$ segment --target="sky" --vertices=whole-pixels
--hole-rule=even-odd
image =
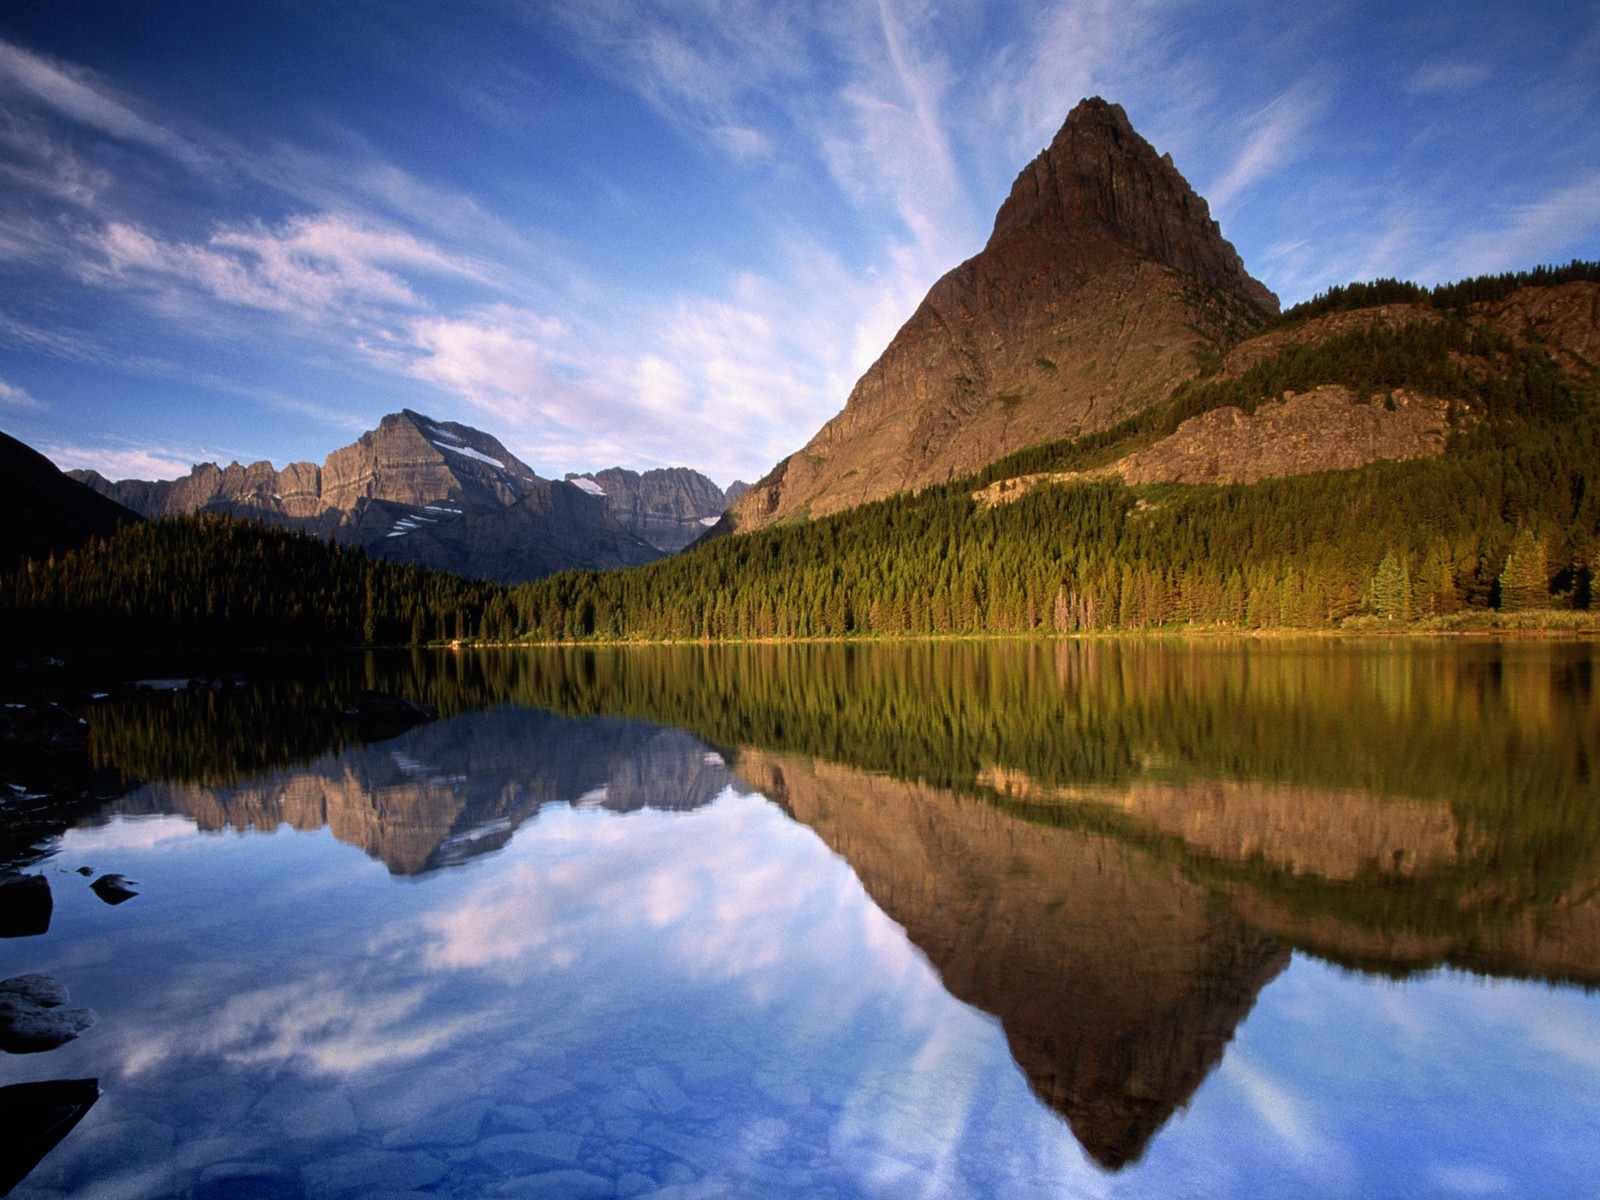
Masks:
[[[200,461],[318,461],[402,407],[489,431],[539,473],[690,465],[723,483],[757,479],[829,419],[938,277],[982,248],[1011,182],[1085,95],[1113,100],[1204,197],[1251,272],[1289,304],[1348,281],[1390,276],[1428,283],[1600,255],[1600,0],[1282,3],[1278,0],[853,0],[794,4],[768,0],[53,0],[0,6],[0,427],[66,468],[94,468],[112,478],[175,478]]]

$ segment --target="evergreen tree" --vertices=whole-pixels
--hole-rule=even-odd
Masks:
[[[1513,612],[1549,606],[1547,557],[1543,541],[1525,526],[1513,540],[1498,581],[1501,611]]]
[[[1409,572],[1405,563],[1391,548],[1381,561],[1371,582],[1368,597],[1368,607],[1375,615],[1391,620],[1405,620],[1410,618],[1412,609],[1412,593]]]

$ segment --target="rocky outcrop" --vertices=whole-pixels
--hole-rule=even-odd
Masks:
[[[293,463],[278,472],[268,463],[199,464],[183,479],[160,482],[126,480],[113,483],[93,472],[73,472],[74,478],[139,513],[152,517],[195,512],[222,512],[301,529],[361,547],[376,556],[514,585],[573,567],[601,569],[645,563],[662,552],[622,526],[599,499],[566,482],[544,480],[493,437],[462,423],[440,422],[407,410],[388,416],[356,442],[333,452],[323,464]]]
[[[37,1081],[0,1087],[0,1127],[7,1131],[5,1142],[0,1148],[0,1196],[8,1194],[76,1125],[99,1098],[98,1079],[82,1079]]]
[[[66,988],[52,976],[36,973],[21,975],[0,981],[0,1050],[13,1054],[37,1053],[53,1049],[74,1039],[97,1022],[97,1016],[91,1009],[66,1009],[69,998]]]
[[[655,469],[641,473],[616,467],[594,473],[566,475],[567,481],[593,495],[602,497],[608,513],[624,528],[664,553],[676,553],[704,535],[730,505],[749,488],[738,480],[725,491],[704,475],[688,468]]]
[[[1024,446],[1101,429],[1161,399],[1194,370],[1196,352],[1227,348],[1278,308],[1275,297],[1248,274],[1200,199],[1171,164],[1134,131],[1121,107],[1094,98],[1078,104],[1052,143],[1018,178],[983,251],[942,278],[851,393],[845,407],[800,452],[785,460],[731,509],[737,530],[815,516],[959,476]]]
[[[53,911],[53,896],[47,879],[44,875],[0,872],[0,938],[10,938],[40,936],[48,931]]]
[[[1184,422],[1171,436],[1120,461],[1113,469],[1131,484],[1162,482],[1209,483],[1250,483],[1265,479],[1358,468],[1374,461],[1436,457],[1443,454],[1449,430],[1446,402],[1398,389],[1381,400],[1356,396],[1343,386],[1328,385],[1303,394],[1287,392],[1280,401],[1260,405],[1252,415],[1232,407],[1213,410]]]
[[[1247,483],[1327,471],[1352,470],[1377,461],[1436,457],[1444,453],[1449,432],[1448,402],[1398,388],[1381,397],[1360,398],[1342,385],[1324,385],[1306,393],[1286,392],[1281,400],[1262,404],[1251,414],[1230,405],[1185,420],[1174,433],[1103,468],[1081,472],[1047,472],[999,480],[974,493],[974,499],[987,507],[1014,501],[1041,484],[1078,482],[1115,475],[1130,484],[1173,483],[1208,484]]]
[[[1600,283],[1574,282],[1555,286],[1524,288],[1499,301],[1477,306],[1476,312],[1486,317],[1494,327],[1524,342],[1540,345],[1565,369],[1578,375],[1590,375],[1600,372]]]

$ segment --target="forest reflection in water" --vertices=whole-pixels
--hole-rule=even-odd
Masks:
[[[1292,954],[1400,979],[1444,964],[1483,976],[1600,987],[1600,793],[1591,769],[1600,738],[1594,644],[1579,642],[1308,642],[1097,642],[578,649],[370,656],[317,678],[106,703],[92,716],[92,748],[103,764],[143,780],[102,819],[177,813],[205,829],[326,828],[400,876],[425,876],[503,848],[549,804],[616,810],[696,810],[727,794],[769,798],[843,859],[877,907],[903,929],[953,996],[996,1017],[1033,1093],[1062,1116],[1092,1159],[1138,1192],[1196,1168],[1193,1147],[1159,1155],[1160,1134],[1232,1053],[1240,1082],[1260,1066],[1261,1048],[1228,1049],[1266,986],[1279,977],[1286,995],[1309,986]],[[450,719],[368,747],[327,717],[358,686],[376,686],[436,705]],[[1572,1026],[1580,1043],[1600,1045],[1600,1021],[1587,997]],[[1328,1194],[1352,1194],[1395,1164],[1372,1160]],[[1559,1169],[1540,1161],[1546,1182],[1594,1168],[1585,1150]],[[1595,1107],[1565,1112],[1577,1134],[1594,1133]],[[1594,1090],[1594,1062],[1564,1088]],[[1187,1123],[1201,1130],[1222,1110],[1200,1107]]]

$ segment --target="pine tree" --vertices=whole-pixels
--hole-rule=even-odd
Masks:
[[[1409,572],[1403,560],[1390,548],[1380,563],[1369,587],[1368,606],[1375,615],[1391,620],[1408,620],[1412,610],[1412,596]]]
[[[1546,551],[1542,540],[1524,526],[1513,540],[1503,569],[1499,577],[1500,607],[1502,611],[1512,612],[1547,606],[1549,602],[1549,586]]]

